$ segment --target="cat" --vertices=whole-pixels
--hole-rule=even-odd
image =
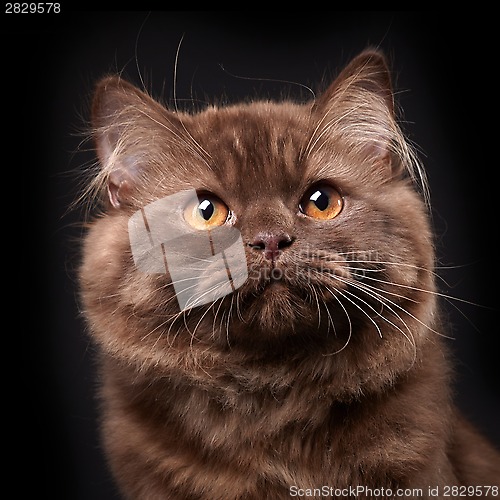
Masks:
[[[110,467],[122,494],[129,499],[283,499],[295,496],[369,498],[444,498],[461,488],[470,495],[497,498],[500,484],[500,453],[462,417],[451,400],[452,367],[445,343],[446,325],[441,318],[435,281],[434,252],[424,171],[397,124],[390,71],[383,52],[368,48],[353,59],[319,96],[306,103],[264,100],[221,106],[190,113],[169,109],[119,76],[107,76],[97,84],[92,107],[93,134],[99,165],[84,195],[102,207],[85,234],[79,275],[83,313],[98,351],[101,377],[102,437]]]

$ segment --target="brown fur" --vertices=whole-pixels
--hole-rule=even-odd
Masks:
[[[97,87],[93,110],[97,149],[101,166],[87,193],[102,196],[104,211],[92,224],[85,241],[80,277],[84,309],[92,336],[101,351],[102,375],[103,439],[111,468],[126,499],[289,499],[291,486],[304,488],[364,486],[374,488],[422,488],[425,498],[429,487],[459,485],[499,486],[500,455],[459,416],[450,397],[450,367],[441,336],[447,332],[441,323],[434,282],[434,251],[426,208],[412,181],[424,175],[395,122],[389,74],[382,54],[368,50],[356,58],[318,99],[308,104],[260,102],[208,109],[195,115],[169,111],[117,76],[104,79]],[[132,259],[127,225],[130,215],[149,203],[190,187],[214,193],[230,207],[245,247],[250,276],[241,288],[211,304],[179,312],[169,274],[145,274],[137,270]],[[324,180],[334,183],[345,199],[341,215],[329,221],[313,220],[297,212],[300,199],[311,183]],[[275,264],[286,277],[273,285],[260,276],[272,265],[252,243],[261,232],[292,235],[294,243],[282,250]],[[366,277],[356,277],[352,266],[360,267]]]

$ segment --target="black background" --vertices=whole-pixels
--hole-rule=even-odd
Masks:
[[[88,124],[90,99],[95,81],[109,72],[119,72],[140,86],[142,79],[154,95],[172,103],[175,55],[180,44],[175,94],[181,107],[199,106],[222,99],[229,103],[249,96],[311,98],[302,85],[317,89],[329,82],[337,70],[367,45],[382,47],[392,63],[404,130],[420,151],[428,173],[439,263],[441,292],[475,304],[452,300],[443,302],[455,340],[449,342],[457,359],[456,400],[465,413],[495,442],[500,446],[500,406],[498,342],[498,232],[497,207],[496,116],[493,40],[494,30],[484,27],[487,16],[471,13],[305,11],[269,12],[158,12],[86,11],[62,1],[60,14],[3,14],[0,22],[3,36],[2,78],[4,103],[3,154],[5,233],[8,246],[5,274],[16,272],[17,292],[10,297],[17,309],[5,309],[6,319],[15,314],[16,334],[7,336],[16,346],[4,353],[28,378],[13,385],[20,398],[19,415],[27,418],[36,438],[23,455],[22,469],[42,472],[35,489],[58,499],[97,500],[118,498],[106,469],[98,441],[97,422],[95,356],[79,314],[74,271],[78,263],[78,240],[83,211],[69,208],[78,193],[80,174],[94,159],[89,142],[82,142]],[[20,247],[10,229],[28,243]]]

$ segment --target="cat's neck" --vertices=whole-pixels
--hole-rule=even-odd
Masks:
[[[419,347],[418,356],[405,363],[402,355],[400,366],[393,362],[392,370],[387,370],[387,366],[391,361],[384,347],[384,339],[377,339],[380,343],[379,356],[375,354],[370,364],[357,360],[355,344],[341,352],[325,354],[304,349],[272,356],[252,356],[235,348],[222,351],[213,346],[192,345],[190,350],[172,348],[171,356],[165,355],[147,365],[135,366],[125,354],[125,360],[109,356],[105,357],[105,373],[130,396],[165,402],[165,393],[177,398],[182,394],[200,391],[210,399],[220,401],[223,408],[238,408],[247,397],[254,397],[256,406],[277,404],[281,407],[288,401],[293,403],[294,410],[300,412],[300,400],[306,399],[308,407],[326,399],[340,403],[357,403],[372,397],[376,398],[416,377],[448,383],[449,372],[445,349],[439,338],[423,342]],[[402,350],[406,345],[402,341]]]

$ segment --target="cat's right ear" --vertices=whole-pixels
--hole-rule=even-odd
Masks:
[[[166,118],[166,110],[148,95],[118,76],[111,76],[101,80],[96,87],[92,107],[92,123],[96,149],[101,169],[99,177],[102,190],[106,190],[108,203],[116,209],[132,203],[147,170],[154,147],[148,143],[154,135],[154,129],[160,127]]]

